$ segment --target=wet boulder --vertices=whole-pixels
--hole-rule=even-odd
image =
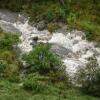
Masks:
[[[44,21],[40,21],[40,22],[36,24],[36,28],[41,31],[45,29],[46,27],[46,23]]]
[[[31,39],[34,41],[38,41],[39,37],[38,39],[38,36],[36,36]]]
[[[18,33],[20,36],[21,34],[21,32],[13,26],[14,25],[10,23],[5,21],[0,21],[0,25],[1,29],[5,32]]]
[[[72,53],[70,50],[60,45],[56,44],[52,44],[51,48],[51,52],[52,51],[58,55],[63,58],[66,57],[71,53]]]

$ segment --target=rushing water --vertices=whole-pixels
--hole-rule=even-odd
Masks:
[[[83,32],[75,30],[70,32],[56,32],[52,34],[49,33],[48,30],[39,31],[33,26],[29,25],[28,20],[28,19],[21,15],[6,11],[2,11],[1,9],[0,14],[0,28],[1,26],[3,30],[7,32],[7,31],[10,32],[20,33],[20,39],[23,41],[18,45],[22,52],[26,52],[26,53],[32,50],[32,44],[34,45],[36,41],[33,40],[35,39],[33,38],[38,37],[38,41],[37,42],[49,43],[53,45],[52,46],[51,50],[57,54],[62,58],[62,60],[67,67],[66,66],[66,71],[68,71],[70,75],[72,75],[76,72],[77,68],[81,66],[85,66],[88,61],[88,58],[93,56],[94,55],[95,55],[99,64],[100,64],[100,48],[96,47],[94,42],[88,42],[85,37],[85,34]]]

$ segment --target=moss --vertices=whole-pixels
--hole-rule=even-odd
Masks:
[[[74,28],[85,31],[87,39],[90,41],[93,41],[100,42],[100,25],[91,21],[90,20],[85,18],[84,20],[84,18],[78,19],[74,13],[72,16],[70,15],[67,20],[70,28],[72,28],[76,29]]]
[[[75,28],[82,30],[86,32],[87,39],[91,41],[95,41],[100,42],[100,14],[97,12],[99,12],[98,9],[100,9],[100,1],[94,1],[94,2],[90,0],[81,0],[81,2],[78,0],[73,0],[71,3],[71,7],[69,16],[67,17],[67,21],[70,27]]]
[[[54,32],[61,27],[56,23],[49,23],[47,26],[48,31],[52,33],[53,32]]]
[[[92,33],[87,35],[87,39],[90,40],[99,41],[100,35],[99,37],[100,31],[100,15],[99,11],[100,7],[100,1],[98,0],[81,0],[75,0],[69,1],[71,0],[65,0],[65,2],[64,6],[60,4],[60,3],[55,0],[39,0],[35,0],[30,2],[26,0],[0,0],[0,6],[1,8],[5,8],[9,9],[13,11],[22,11],[30,16],[30,21],[33,21],[38,22],[42,20],[45,20],[46,23],[59,22],[67,22],[72,28],[76,28],[79,29],[84,30],[89,33]],[[55,24],[54,26],[53,24],[54,28],[52,28],[52,25],[48,25],[48,28],[51,32],[55,30]]]

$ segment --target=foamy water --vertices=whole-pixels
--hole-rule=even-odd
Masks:
[[[39,31],[34,27],[28,24],[28,21],[25,21],[25,23],[23,23],[18,20],[16,21],[18,22],[9,22],[2,20],[0,20],[0,23],[3,23],[12,25],[15,29],[19,30],[22,34],[20,38],[22,42],[18,45],[22,52],[28,53],[29,52],[32,50],[32,46],[31,43],[34,42],[33,39],[34,37],[38,37],[38,41],[37,42],[49,43],[55,45],[60,46],[57,48],[55,48],[55,50],[58,49],[58,52],[60,49],[61,54],[64,54],[64,58],[62,58],[62,60],[67,67],[66,68],[66,72],[67,70],[70,75],[74,75],[75,71],[76,73],[77,68],[81,66],[85,66],[88,61],[88,58],[93,56],[94,55],[95,55],[99,64],[100,64],[100,48],[95,47],[95,43],[91,42],[88,42],[85,38],[85,34],[83,32],[75,30],[71,32],[61,33],[56,32],[52,35],[47,31],[49,30]],[[61,49],[68,50],[68,52],[65,52]]]
[[[96,57],[99,64],[100,62],[100,48],[96,48],[94,43],[92,42],[88,42],[84,37],[83,39],[84,35],[81,31],[74,30],[76,31],[74,31],[70,33],[68,33],[65,35],[62,33],[54,33],[51,39],[50,41],[49,39],[49,43],[53,43],[62,45],[63,47],[70,50],[69,54],[70,53],[71,53],[69,58],[69,56],[68,55],[67,57],[68,53],[66,54],[66,58],[63,59],[64,64],[67,66],[66,70],[68,71],[70,75],[73,75],[76,71],[78,67],[85,66],[86,64],[87,62],[88,64],[88,58],[93,56],[94,54]],[[78,33],[77,35],[75,34]]]

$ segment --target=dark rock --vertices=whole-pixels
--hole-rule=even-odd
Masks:
[[[13,23],[17,21],[16,20],[18,17],[18,13],[15,13],[7,10],[1,9],[0,10],[0,16],[1,20],[5,20],[5,21]]]
[[[52,51],[58,55],[63,58],[66,57],[71,53],[72,53],[69,49],[65,48],[62,46],[57,44],[53,44],[51,47],[51,51]]]
[[[86,37],[84,33],[84,32],[76,30],[75,30],[70,33],[72,34],[76,34],[74,35],[82,37],[82,39],[85,39]]]
[[[40,21],[40,22],[36,24],[36,28],[41,31],[45,29],[46,27],[46,25],[44,21]]]
[[[0,26],[0,32],[3,32],[2,28]]]
[[[78,40],[74,40],[73,44],[77,44],[79,41]]]
[[[67,29],[67,25],[66,25],[62,23],[58,23],[59,28],[57,30],[58,33],[65,33],[66,35]]]
[[[33,45],[37,44],[38,38],[38,36],[32,38],[32,43],[31,41],[30,45]]]
[[[31,42],[30,45],[34,45],[35,43],[36,42]]]
[[[39,37],[38,39],[38,36],[34,37],[31,39],[34,41],[38,41]]]
[[[26,63],[23,63],[23,68],[26,69],[30,68],[30,64]]]
[[[5,32],[18,33],[20,36],[21,34],[22,33],[11,24],[6,22],[5,22],[0,21],[0,25],[1,29]]]

